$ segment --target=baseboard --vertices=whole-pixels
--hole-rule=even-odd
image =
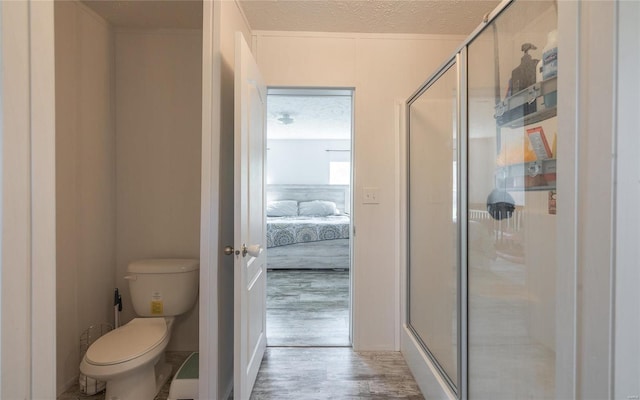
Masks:
[[[232,398],[233,385],[233,381],[232,381],[228,383],[227,387],[224,392],[224,394],[222,398],[224,400],[231,400]]]
[[[60,396],[61,395],[71,388],[74,384],[78,383],[79,375],[76,375],[76,376],[72,378],[65,383],[61,386],[57,388],[57,392],[56,397]]]
[[[432,400],[456,400],[457,398],[440,374],[435,366],[420,346],[406,326],[403,326],[401,343],[402,353],[417,383],[425,398]]]

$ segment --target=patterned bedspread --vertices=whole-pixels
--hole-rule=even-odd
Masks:
[[[350,219],[348,215],[335,215],[337,216],[315,217],[304,216],[288,217],[267,217],[267,248],[292,244],[325,240],[340,239],[349,238],[349,233]]]

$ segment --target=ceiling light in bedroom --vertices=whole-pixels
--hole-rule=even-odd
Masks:
[[[280,117],[277,118],[277,119],[281,124],[286,125],[292,124],[294,122],[294,118],[291,117],[290,114],[286,113],[282,113]]]

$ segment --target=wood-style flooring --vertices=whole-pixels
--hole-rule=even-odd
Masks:
[[[354,352],[350,346],[349,331],[349,271],[321,270],[268,270],[267,275],[267,337],[268,347],[261,365],[251,397],[252,400],[272,400],[381,399],[424,399],[400,352]]]
[[[349,271],[323,270],[267,270],[267,346],[350,346],[349,325]]]
[[[406,399],[417,400],[424,399],[400,352],[354,352],[350,347],[326,348],[287,348],[269,347],[265,353],[250,400],[317,400],[338,399],[342,400],[353,399]]]

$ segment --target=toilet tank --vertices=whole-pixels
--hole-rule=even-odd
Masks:
[[[194,306],[198,296],[199,280],[199,260],[193,259],[149,259],[131,262],[128,267],[128,274],[125,278],[129,281],[130,294],[134,309],[138,316],[147,317],[176,316],[187,312]]]

